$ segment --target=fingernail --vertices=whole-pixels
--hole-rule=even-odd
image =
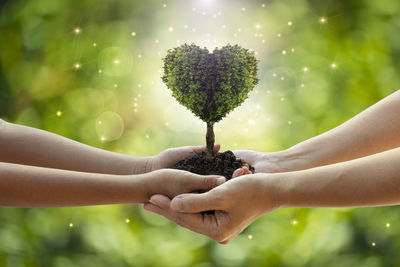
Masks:
[[[217,179],[217,185],[219,185],[223,184],[226,180],[226,178],[225,177],[221,177]]]
[[[181,210],[182,208],[182,200],[180,198],[176,198],[172,200],[171,204],[171,208],[175,210]]]

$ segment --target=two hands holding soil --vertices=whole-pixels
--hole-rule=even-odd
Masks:
[[[397,91],[334,129],[304,141],[286,150],[275,152],[261,152],[249,150],[232,151],[238,160],[229,152],[217,154],[214,164],[205,161],[206,147],[191,146],[168,149],[155,156],[139,157],[111,152],[85,145],[46,131],[0,121],[0,206],[37,207],[49,207],[133,203],[143,203],[146,210],[160,214],[186,228],[208,236],[221,243],[229,242],[257,218],[278,208],[293,207],[350,207],[400,205],[400,91]],[[187,165],[192,172],[170,169],[175,163],[177,168]],[[203,161],[206,165],[198,169],[195,160]],[[215,154],[219,149],[218,144],[214,149]]]
[[[158,194],[152,196],[149,203],[144,204],[145,209],[161,215],[181,226],[201,234],[206,235],[220,243],[224,244],[230,241],[259,217],[279,208],[294,207],[354,207],[400,205],[400,89],[341,125],[327,132],[299,143],[286,150],[275,152],[260,152],[248,150],[233,151],[235,155],[254,168],[254,175],[244,166],[234,171],[232,179],[203,193],[185,193],[172,198]],[[204,213],[213,209],[215,213]]]

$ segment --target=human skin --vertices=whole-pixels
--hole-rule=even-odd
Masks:
[[[173,166],[176,162],[207,150],[205,146],[189,146],[167,149],[155,156],[150,156],[142,157],[117,153],[97,148],[83,144],[50,132],[38,129],[6,122],[0,119],[0,162],[4,162],[27,165],[76,171],[96,173],[128,175],[129,174],[140,174]],[[217,144],[214,148],[216,153],[221,147]]]
[[[225,178],[217,176],[202,176],[178,170],[166,169],[178,161],[206,150],[205,146],[192,146],[168,149],[155,156],[147,157],[139,157],[120,154],[88,146],[55,134],[33,128],[17,125],[0,120],[0,206],[35,207],[48,207],[127,203],[141,203],[149,201],[151,195],[160,193],[173,197],[181,193],[202,190],[208,190],[224,182]],[[219,145],[215,145],[215,153],[220,149]]]
[[[255,172],[283,172],[300,170],[351,160],[395,148],[400,146],[400,90],[399,90],[385,98],[344,123],[333,129],[322,134],[299,143],[288,149],[276,152],[261,152],[249,150],[238,150],[234,151],[235,155],[243,159],[255,168]]]
[[[354,207],[395,205],[400,204],[400,121],[400,91],[397,91],[340,126],[330,131],[310,139],[282,152],[264,153],[252,151],[235,151],[239,156],[255,167],[257,174],[245,175],[231,180],[203,194],[184,194],[176,197],[171,201],[167,196],[157,195],[151,197],[150,202],[144,205],[144,209],[160,214],[182,226],[208,236],[221,243],[226,243],[230,241],[252,222],[261,216],[278,208],[293,207]],[[216,210],[215,215],[198,213],[204,210]]]
[[[148,202],[152,195],[161,193],[171,198],[184,192],[191,192],[199,190],[208,190],[224,182],[226,178],[218,176],[202,176],[179,170],[163,169],[144,174],[132,175],[121,175],[80,172],[56,169],[32,166],[0,162],[0,206],[17,207],[54,207],[111,204],[128,204]]]

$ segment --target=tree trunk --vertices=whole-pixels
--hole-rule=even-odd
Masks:
[[[207,151],[206,160],[210,161],[214,160],[214,149],[215,137],[213,128],[214,124],[213,122],[208,122],[207,124],[206,143],[207,147]]]

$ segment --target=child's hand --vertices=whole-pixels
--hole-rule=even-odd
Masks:
[[[151,158],[148,164],[147,171],[152,171],[171,167],[179,161],[201,153],[206,151],[206,146],[186,146],[184,147],[170,148],[163,151],[157,155]],[[217,143],[214,147],[214,152],[217,153],[221,147]]]

